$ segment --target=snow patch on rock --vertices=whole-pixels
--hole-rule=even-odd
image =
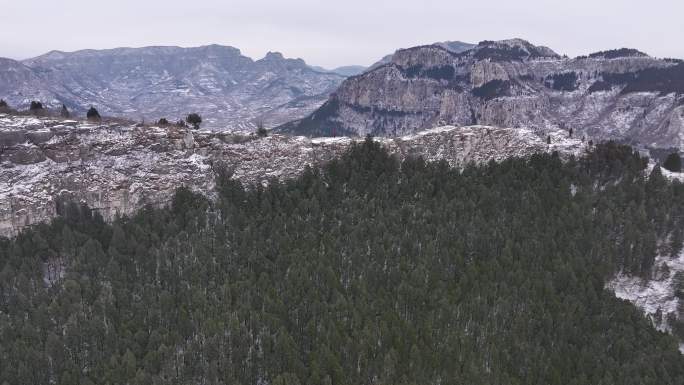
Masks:
[[[665,332],[672,332],[667,320],[670,316],[680,320],[683,315],[681,299],[676,296],[676,279],[677,273],[684,272],[684,251],[675,258],[671,258],[667,256],[658,256],[655,261],[656,272],[651,279],[645,279],[622,273],[617,274],[607,285],[607,289],[611,290],[619,298],[628,300],[644,312],[658,330]],[[684,354],[684,342],[679,348]]]

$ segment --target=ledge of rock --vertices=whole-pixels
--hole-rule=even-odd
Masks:
[[[264,184],[270,180],[296,177],[308,165],[320,165],[341,154],[358,138],[311,138],[274,135],[264,138],[232,134],[227,132],[196,131],[177,127],[141,127],[116,124],[93,125],[89,123],[0,115],[0,236],[13,236],[26,226],[55,218],[57,204],[63,200],[76,200],[86,204],[109,220],[118,215],[130,215],[147,204],[164,205],[170,200],[176,188],[183,186],[208,195],[212,195],[216,167],[220,165],[232,171],[234,177],[247,185]],[[579,154],[584,148],[580,140],[566,138],[567,134],[561,131],[552,133],[552,146],[530,130],[522,128],[498,128],[482,126],[461,127],[445,126],[402,137],[376,139],[399,157],[420,156],[429,161],[445,159],[453,166],[548,151],[558,151],[563,154]]]

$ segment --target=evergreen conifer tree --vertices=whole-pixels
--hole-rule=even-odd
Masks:
[[[65,104],[63,104],[60,112],[60,116],[63,118],[68,118],[70,117],[70,113]]]
[[[257,124],[257,128],[256,132],[257,136],[261,137],[265,137],[268,136],[268,132],[265,127],[263,121],[258,121]]]
[[[674,172],[681,172],[682,168],[682,164],[680,154],[675,152],[669,155],[668,156],[663,164],[663,167],[668,170]]]
[[[190,113],[186,118],[187,123],[191,124],[192,125],[194,129],[199,129],[201,122],[202,124],[202,119],[200,115],[196,113]]]
[[[43,110],[43,106],[41,102],[39,101],[31,101],[30,105],[29,110],[34,112],[36,111]]]
[[[101,120],[101,117],[98,111],[92,106],[91,106],[86,115],[87,119],[93,121],[97,121]]]

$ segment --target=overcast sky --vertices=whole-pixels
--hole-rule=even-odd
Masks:
[[[472,0],[468,1],[446,0],[326,0],[31,0],[0,0],[0,56],[22,59],[38,55],[54,49],[68,51],[89,48],[137,47],[151,45],[195,46],[215,43],[237,47],[248,56],[261,59],[267,51],[279,51],[288,57],[301,57],[311,64],[329,67],[351,64],[368,65],[395,49],[445,40],[473,42],[520,37],[539,45],[547,45],[559,53],[574,56],[605,49],[625,47],[638,48],[654,56],[684,58],[684,0],[508,0]]]

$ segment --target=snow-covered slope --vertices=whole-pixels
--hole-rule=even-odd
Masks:
[[[638,307],[650,318],[657,329],[667,332],[671,332],[671,320],[684,320],[684,303],[677,293],[677,287],[684,284],[684,252],[679,255],[673,258],[666,256],[658,256],[655,261],[655,270],[652,277],[648,279],[622,274],[618,274],[607,286],[619,298],[627,300],[633,303]],[[680,349],[684,354],[684,340],[680,345]]]
[[[0,235],[13,235],[26,226],[51,219],[56,215],[59,202],[66,200],[82,201],[108,218],[121,214],[130,214],[147,204],[160,205],[168,201],[177,187],[184,186],[206,193],[212,192],[216,167],[225,167],[233,171],[234,177],[250,185],[265,183],[271,178],[283,179],[296,176],[308,165],[321,164],[342,153],[357,139],[343,138],[308,138],[277,135],[261,138],[207,130],[193,131],[185,128],[142,126],[115,124],[97,125],[74,121],[0,115],[0,209]],[[399,138],[379,140],[391,151],[400,157],[421,156],[428,160],[446,159],[452,166],[548,151],[558,151],[562,154],[579,154],[583,149],[583,143],[576,139],[568,139],[563,131],[553,132],[551,145],[528,129],[477,126],[465,127],[447,126]]]
[[[21,62],[0,58],[0,96],[16,108],[26,108],[31,100],[39,100],[48,106],[58,108],[63,104],[81,114],[93,104],[102,115],[117,116],[156,122],[161,117],[176,121],[191,112],[198,112],[204,119],[204,127],[218,129],[253,130],[256,123],[262,121],[267,126],[273,126],[302,117],[315,110],[344,79],[340,74],[313,71],[302,59],[287,59],[278,53],[270,53],[260,60],[255,61],[242,55],[237,48],[215,45],[194,48],[166,47],[124,48],[106,50],[87,50],[69,53],[56,51]]]
[[[649,280],[623,274],[618,274],[607,286],[614,291],[617,297],[631,301],[640,308],[648,315],[652,317],[657,327],[661,330],[669,330],[666,320],[668,315],[680,318],[680,299],[675,296],[675,277],[677,272],[684,272],[684,253],[674,258],[667,256],[658,256],[654,262],[657,269],[653,279]]]
[[[650,276],[646,277],[634,276],[620,272],[607,284],[607,289],[613,291],[618,298],[628,300],[643,311],[657,329],[664,332],[672,332],[672,322],[676,320],[684,321],[684,293],[677,291],[684,289],[684,250],[675,256],[671,256],[666,252],[656,256]],[[660,172],[670,181],[684,182],[684,172],[672,172],[661,167]],[[656,164],[652,158],[645,172],[649,176]],[[680,351],[684,354],[684,341],[680,341]]]

